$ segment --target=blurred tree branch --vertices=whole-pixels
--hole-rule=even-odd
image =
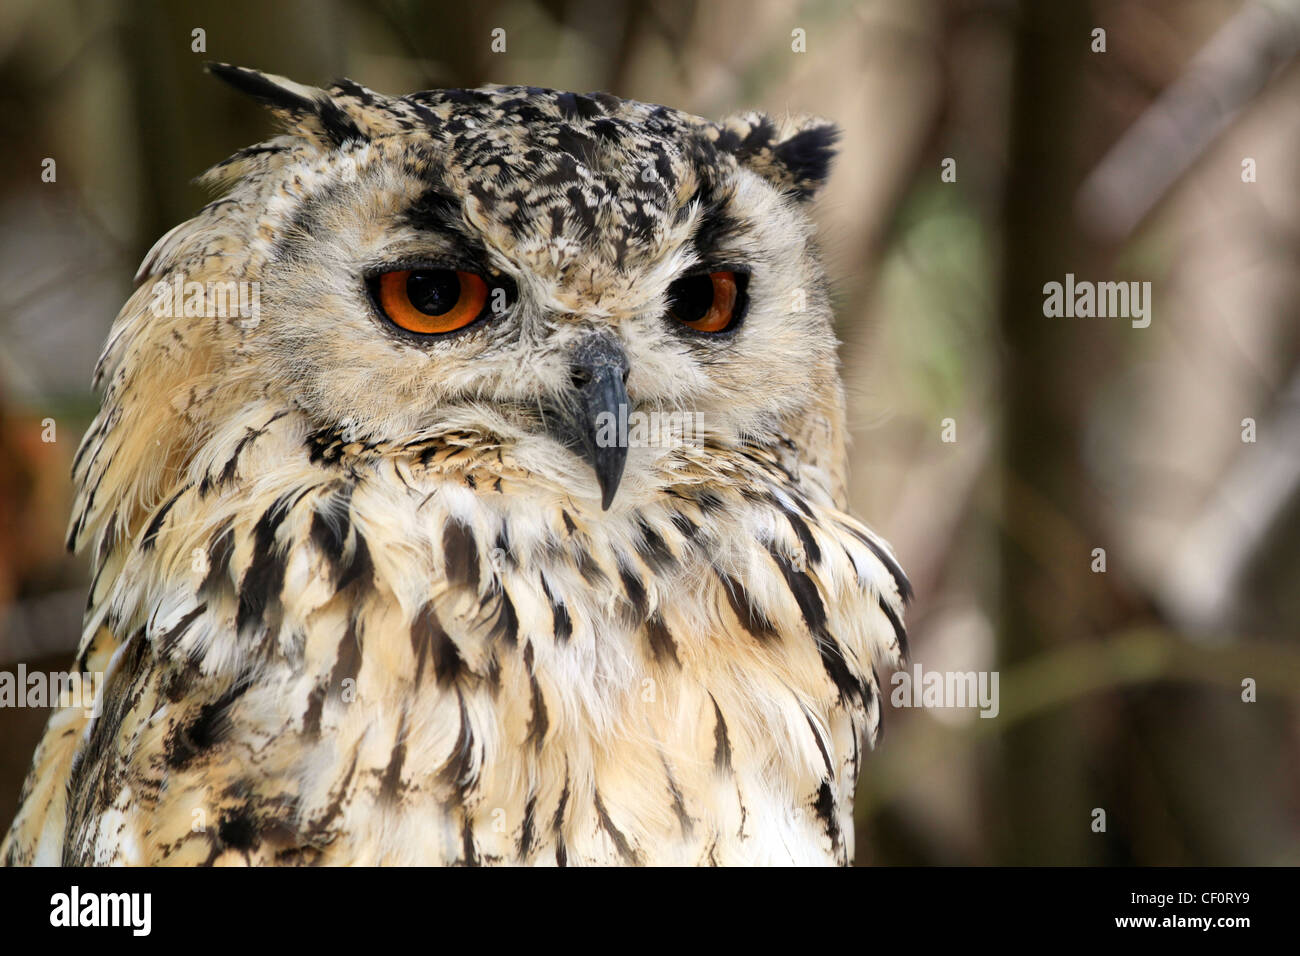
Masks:
[[[1125,239],[1235,116],[1300,51],[1300,3],[1290,0],[1267,3],[1251,0],[1223,26],[1193,60],[1180,78],[1166,89],[1108,153],[1080,188],[1077,203],[1078,220],[1099,239],[1113,243]]]

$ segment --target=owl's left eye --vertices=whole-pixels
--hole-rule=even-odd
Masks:
[[[670,315],[684,325],[698,332],[717,333],[731,330],[743,317],[746,309],[748,274],[730,270],[721,270],[682,277],[669,286],[668,294]]]
[[[382,310],[389,320],[406,331],[427,335],[443,334],[463,328],[482,316],[487,310],[489,290],[486,280],[481,276],[468,271],[447,269],[415,269],[386,272],[376,277],[376,297]]]

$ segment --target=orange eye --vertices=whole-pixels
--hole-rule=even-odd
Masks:
[[[405,330],[420,334],[437,334],[451,332],[464,327],[481,316],[488,297],[488,285],[482,277],[470,272],[445,269],[422,269],[388,272],[379,276],[377,297],[382,310],[393,323]]]
[[[746,274],[733,271],[716,271],[709,273],[683,277],[672,284],[669,289],[670,314],[686,326],[700,332],[713,333],[725,331],[743,316],[746,302],[745,292],[748,278]]]

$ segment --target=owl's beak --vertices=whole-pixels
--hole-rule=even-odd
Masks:
[[[602,495],[602,510],[608,510],[617,492],[625,467],[628,450],[626,422],[629,410],[629,400],[626,388],[629,362],[621,346],[611,337],[600,335],[585,340],[573,351],[570,370],[573,391],[567,404],[565,430],[568,443],[593,467]]]

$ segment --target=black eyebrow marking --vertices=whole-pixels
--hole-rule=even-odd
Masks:
[[[486,261],[486,250],[478,236],[467,227],[462,216],[462,205],[459,199],[437,185],[431,185],[410,205],[400,219],[419,231],[439,233],[455,242],[462,251],[476,259]]]
[[[407,209],[403,217],[404,221],[418,229],[433,231],[461,233],[463,229],[460,216],[461,207],[459,202],[455,197],[434,185],[423,192]]]
[[[707,260],[717,252],[724,241],[736,235],[740,230],[740,222],[726,212],[726,199],[708,201],[699,216],[692,244],[699,259],[703,261]]]

